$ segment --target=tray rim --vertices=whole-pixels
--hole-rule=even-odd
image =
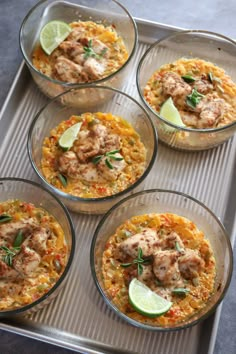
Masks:
[[[20,320],[16,319],[7,319],[0,322],[0,329],[5,331],[27,337],[36,340],[67,349],[73,350],[80,353],[86,353],[97,354],[101,353],[108,354],[136,354],[136,352],[124,350],[121,348],[112,348],[108,345],[98,341],[83,337],[63,331],[63,340],[61,334],[62,331],[56,328],[53,328],[53,335],[51,335],[50,326],[40,326],[40,324],[30,320]],[[201,324],[195,326],[201,326],[200,331],[200,337],[201,339],[198,344],[197,352],[202,353],[203,346],[207,346],[206,354],[213,354],[223,302],[223,300],[215,312]],[[168,32],[187,30],[180,27],[134,17],[136,23],[138,28],[138,42],[143,42],[149,44],[158,39],[154,37],[146,37],[143,33],[145,29],[150,29],[150,27],[158,31],[161,29],[167,36]],[[4,113],[12,99],[14,99],[14,93],[17,89],[17,85],[21,85],[18,79],[23,75],[28,76],[30,81],[32,79],[26,63],[23,59],[19,66],[14,79],[6,96],[0,112],[0,124],[3,121]],[[236,216],[235,218],[229,234],[231,243],[233,247],[236,236]],[[210,336],[208,335],[210,330]],[[98,350],[103,350],[102,352]]]

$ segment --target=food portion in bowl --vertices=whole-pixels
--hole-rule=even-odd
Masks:
[[[63,273],[67,265],[70,252],[70,247],[66,240],[63,230],[59,222],[46,210],[33,204],[17,199],[12,200],[1,201],[0,206],[0,311],[10,311],[24,307],[36,301],[48,292],[57,282]]]
[[[41,36],[41,44],[37,45],[32,54],[32,62],[35,68],[45,75],[53,79],[68,83],[85,83],[99,80],[109,76],[123,66],[129,56],[123,39],[117,32],[114,25],[110,25],[97,22],[91,21],[79,21],[70,23],[69,26],[71,29],[66,38],[51,52],[50,48],[45,48],[44,41],[44,36]],[[45,28],[55,25],[55,31],[51,30],[51,36],[55,35],[57,27],[61,25],[61,21],[54,21],[47,23],[40,33],[46,32]],[[50,32],[46,37],[47,40],[50,34]],[[57,43],[57,36],[55,40]]]
[[[148,104],[158,113],[162,116],[162,107],[171,96],[172,100],[179,113],[182,125],[188,128],[199,129],[209,129],[222,127],[236,121],[236,103],[235,99],[236,93],[236,85],[223,69],[208,61],[197,58],[181,58],[173,62],[163,65],[152,74],[144,89],[144,97]],[[169,118],[164,116],[167,120]]]
[[[145,170],[146,162],[146,150],[144,145],[141,140],[139,135],[128,121],[119,116],[108,113],[97,112],[92,114],[88,112],[78,116],[73,115],[67,120],[61,122],[51,130],[50,136],[46,137],[43,142],[41,165],[43,174],[48,183],[68,194],[82,198],[100,198],[116,194],[126,189],[133,184],[141,177]]]
[[[204,235],[191,220],[173,213],[150,213],[134,216],[127,220],[118,227],[113,235],[107,239],[102,256],[102,275],[105,294],[122,313],[136,321],[152,326],[165,327],[175,326],[186,321],[206,306],[215,289],[216,265],[212,247]],[[154,301],[153,309],[149,301],[141,296],[148,296],[153,299],[153,292],[159,296],[159,300]],[[134,292],[134,283],[135,281],[138,294]],[[140,290],[142,284],[148,287]]]

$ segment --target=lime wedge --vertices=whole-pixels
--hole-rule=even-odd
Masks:
[[[70,33],[72,29],[71,28],[68,24],[61,21],[52,21],[48,23],[42,28],[42,29],[40,33],[40,43],[44,51],[49,55],[53,52],[53,50],[57,48],[67,37]]]
[[[136,311],[148,317],[156,317],[161,315],[165,313],[169,310],[172,305],[172,302],[166,300],[158,295],[145,285],[137,279],[135,277],[131,282],[129,286],[129,301]]]
[[[185,126],[184,123],[183,123],[179,112],[175,106],[171,97],[169,97],[163,104],[161,107],[160,112],[160,114],[163,118],[172,123],[179,126]]]
[[[74,142],[77,138],[77,136],[80,130],[82,123],[83,122],[78,122],[70,127],[66,130],[64,131],[59,140],[59,146],[64,149],[62,150],[67,150],[71,148]]]

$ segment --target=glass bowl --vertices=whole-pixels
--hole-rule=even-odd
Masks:
[[[83,21],[92,21],[106,25],[112,25],[123,39],[128,52],[128,59],[117,71],[102,79],[96,80],[96,84],[103,84],[117,88],[120,88],[127,77],[127,74],[131,60],[134,56],[137,44],[137,30],[135,22],[127,10],[116,0],[74,0],[70,2],[65,1],[45,0],[37,3],[28,13],[22,23],[20,31],[20,46],[23,56],[35,82],[44,94],[52,98],[71,88],[79,87],[83,87],[84,84],[64,82],[51,78],[38,71],[32,63],[32,51],[39,42],[39,34],[44,25],[50,21],[57,20],[69,23],[80,20]]]
[[[169,331],[182,329],[196,324],[205,319],[216,310],[217,307],[224,297],[230,283],[232,273],[233,257],[231,244],[228,236],[223,226],[217,217],[205,205],[193,198],[185,194],[169,190],[153,189],[139,192],[122,200],[111,208],[103,217],[99,223],[95,231],[91,246],[90,255],[90,262],[93,279],[99,292],[104,300],[112,310],[124,320],[133,325],[144,329],[156,331]],[[151,213],[172,213],[186,218],[195,223],[199,230],[203,231],[206,239],[210,242],[214,255],[216,263],[216,275],[213,294],[206,303],[202,310],[198,311],[192,316],[181,322],[171,325],[155,326],[149,323],[143,323],[135,319],[131,318],[126,314],[122,312],[107,293],[104,284],[104,277],[102,271],[102,261],[103,253],[107,248],[107,241],[111,235],[113,235],[119,226],[131,217]],[[120,276],[116,272],[117,279]],[[109,280],[113,282],[113,278]]]
[[[65,206],[60,202],[58,198],[38,184],[24,179],[14,178],[0,178],[0,203],[4,202],[8,200],[17,199],[24,202],[33,204],[36,206],[44,209],[58,220],[63,230],[68,247],[69,252],[66,266],[63,272],[55,284],[51,287],[49,291],[33,302],[20,308],[4,311],[0,311],[0,318],[11,317],[9,316],[27,315],[40,309],[51,302],[55,298],[66,283],[73,259],[75,248],[75,234],[71,218]]]
[[[233,136],[236,130],[236,117],[234,117],[234,121],[230,124],[215,128],[197,129],[178,126],[166,120],[148,103],[144,97],[144,88],[153,73],[162,66],[173,62],[181,58],[196,58],[208,61],[225,70],[226,74],[230,75],[231,79],[236,83],[236,72],[235,68],[236,60],[236,43],[232,40],[222,35],[206,31],[194,30],[176,32],[155,42],[144,54],[139,63],[136,77],[139,94],[143,102],[150,112],[153,120],[158,130],[160,140],[169,146],[176,149],[194,151],[209,149],[221,144]]]
[[[76,97],[90,97],[94,94],[103,97],[107,103],[104,103],[102,99],[99,104],[94,105],[92,100],[82,109],[73,104],[64,106],[60,104],[57,98],[53,99],[43,108],[38,112],[31,125],[28,137],[28,152],[30,160],[34,170],[45,187],[49,189],[58,196],[69,209],[76,212],[92,214],[101,214],[105,212],[114,204],[123,197],[141,189],[144,181],[148,175],[156,159],[157,149],[157,137],[155,128],[146,110],[136,101],[131,97],[124,93],[115,89],[107,87],[89,85],[89,86],[64,93],[60,98],[67,101],[67,97],[74,93]],[[146,149],[146,158],[145,169],[142,175],[132,184],[124,190],[112,195],[99,198],[82,198],[63,192],[47,182],[43,175],[41,164],[43,139],[50,135],[51,129],[57,126],[60,122],[68,119],[72,115],[79,115],[86,112],[102,112],[106,113],[111,112],[113,115],[121,117],[131,124],[140,137]]]

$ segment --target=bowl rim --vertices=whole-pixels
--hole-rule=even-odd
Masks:
[[[136,51],[138,42],[138,31],[136,23],[134,19],[130,13],[119,1],[115,0],[110,0],[118,5],[128,16],[132,24],[134,32],[134,41],[132,49],[130,54],[128,58],[124,64],[114,72],[107,76],[101,79],[92,81],[89,83],[70,83],[62,81],[57,80],[49,77],[50,76],[45,75],[34,67],[34,66],[28,59],[25,51],[22,44],[23,30],[24,26],[28,19],[31,15],[39,6],[48,1],[49,0],[41,0],[35,4],[29,11],[24,18],[21,24],[19,34],[19,44],[21,52],[26,63],[33,72],[38,75],[42,78],[50,82],[64,87],[68,89],[75,88],[84,87],[85,84],[101,84],[111,79],[117,75],[121,71],[126,67],[127,67],[134,55]]]
[[[183,131],[191,133],[200,133],[205,134],[219,132],[229,129],[232,127],[236,126],[236,121],[221,127],[215,128],[197,129],[179,126],[175,124],[170,122],[164,118],[148,104],[143,95],[140,82],[140,74],[142,67],[143,62],[150,52],[157,46],[166,40],[179,36],[186,34],[202,34],[209,35],[213,37],[217,37],[222,40],[229,42],[234,45],[236,50],[236,41],[228,37],[218,33],[210,31],[204,30],[191,29],[189,30],[182,30],[176,31],[170,35],[165,35],[167,36],[162,37],[153,43],[144,53],[139,61],[136,73],[136,84],[139,95],[142,101],[149,111],[151,111],[154,116],[159,119],[164,123],[168,125],[176,130]]]
[[[92,203],[96,202],[97,204],[112,200],[122,196],[130,192],[145,180],[152,168],[157,157],[158,145],[158,135],[153,122],[150,117],[146,109],[137,101],[133,97],[122,91],[109,86],[93,85],[89,84],[75,89],[71,89],[55,97],[45,104],[36,115],[32,122],[28,133],[27,144],[27,148],[29,159],[34,170],[39,178],[45,185],[49,189],[60,197],[64,198],[71,201],[76,202]],[[52,103],[58,100],[58,98],[67,94],[79,90],[83,90],[87,88],[93,89],[113,91],[114,93],[119,94],[124,96],[130,100],[140,108],[143,112],[148,122],[153,133],[153,149],[151,158],[149,163],[141,177],[131,185],[127,188],[118,193],[103,197],[99,198],[83,198],[79,197],[66,193],[55,187],[50,184],[39,171],[34,161],[32,154],[32,150],[31,137],[36,123],[44,109]]]
[[[125,198],[118,202],[107,211],[103,216],[97,225],[96,229],[95,229],[90,248],[90,267],[93,279],[97,289],[100,294],[105,302],[117,315],[128,323],[136,327],[141,328],[147,330],[159,332],[169,332],[176,331],[188,328],[198,324],[209,317],[216,309],[220,303],[223,299],[229,287],[231,281],[233,269],[233,252],[231,243],[228,235],[224,226],[214,213],[203,203],[197,199],[185,193],[169,189],[147,189],[142,191],[135,193]],[[199,205],[209,213],[220,227],[223,233],[226,244],[229,254],[229,271],[227,275],[227,279],[223,290],[219,298],[208,311],[198,319],[186,324],[181,324],[181,321],[178,326],[174,327],[160,327],[148,325],[137,321],[127,316],[116,307],[108,298],[105,292],[99,282],[96,271],[95,263],[95,248],[98,235],[101,229],[106,222],[107,219],[116,209],[129,200],[141,195],[147,194],[151,194],[153,193],[167,193],[181,196],[190,200]],[[135,217],[135,210],[134,215]]]
[[[41,185],[33,181],[22,178],[12,177],[4,177],[0,179],[0,184],[2,184],[9,181],[14,182],[19,182],[27,184],[35,187],[44,191],[50,195],[61,207],[64,213],[69,224],[70,231],[71,235],[71,245],[70,252],[66,266],[63,272],[57,282],[50,288],[48,292],[36,300],[22,307],[10,310],[4,311],[0,311],[0,318],[16,315],[23,313],[37,306],[46,299],[58,289],[64,280],[67,276],[72,264],[75,252],[76,242],[75,230],[74,228],[72,219],[66,207],[53,193],[49,191]]]

